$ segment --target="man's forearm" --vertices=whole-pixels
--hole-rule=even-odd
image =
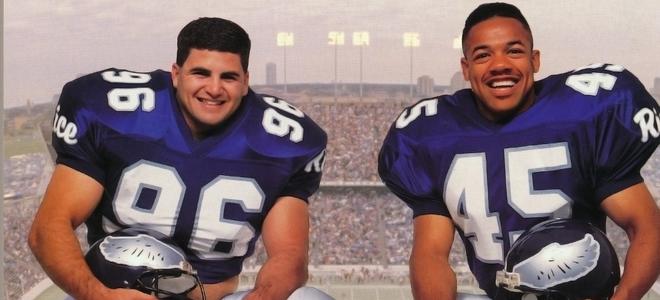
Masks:
[[[413,295],[416,300],[439,299],[452,300],[456,298],[456,278],[455,274],[448,263],[443,263],[427,258],[419,258],[411,257],[410,264],[410,277]]]
[[[50,221],[48,225],[40,223],[34,224],[29,240],[30,247],[46,273],[54,282],[66,292],[77,299],[99,299],[92,296],[93,292],[99,293],[106,289],[91,273],[85,261],[78,241],[72,228],[65,225],[57,225]]]
[[[658,278],[660,267],[660,256],[657,255],[660,253],[660,234],[657,228],[653,229],[649,229],[638,233],[633,232],[629,233],[630,245],[626,258],[624,272],[620,283],[615,292],[612,299],[624,299],[628,300],[633,299],[641,299],[644,295]]]
[[[640,299],[658,277],[660,265],[660,259],[657,255],[660,251],[660,212],[653,198],[644,183],[639,183],[616,193],[608,197],[600,204],[608,216],[627,233],[630,244],[626,257],[624,273],[620,282],[616,289],[612,299],[619,300]]]
[[[308,274],[307,265],[307,261],[304,257],[300,257],[284,255],[269,258],[259,271],[253,290],[247,295],[246,299],[287,299],[290,294],[300,287],[304,285],[307,280]]]

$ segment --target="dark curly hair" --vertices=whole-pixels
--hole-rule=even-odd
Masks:
[[[177,39],[177,49],[176,64],[182,66],[189,54],[191,48],[198,49],[213,50],[223,52],[237,53],[240,57],[242,67],[247,73],[249,62],[249,55],[251,46],[251,42],[249,37],[245,30],[235,23],[226,19],[218,18],[203,17],[188,23],[180,32]]]

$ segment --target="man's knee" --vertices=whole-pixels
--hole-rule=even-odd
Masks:
[[[318,289],[312,287],[304,286],[297,289],[289,296],[287,300],[335,300],[331,296],[324,292]]]
[[[311,287],[304,286],[294,291],[286,300],[335,300],[330,296],[321,290]],[[240,291],[224,297],[223,296],[222,300],[242,300],[250,291]]]

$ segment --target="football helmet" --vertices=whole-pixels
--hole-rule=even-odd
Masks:
[[[504,270],[496,272],[496,286],[515,292],[543,295],[551,299],[598,299],[610,297],[620,278],[620,268],[617,256],[610,242],[604,233],[592,224],[572,219],[553,219],[538,224],[521,235],[512,246],[506,257]]]
[[[94,275],[109,288],[125,288],[136,289],[149,294],[154,295],[160,299],[187,299],[186,294],[199,285],[203,299],[205,299],[203,288],[195,271],[186,259],[183,250],[176,245],[174,241],[162,233],[147,229],[127,228],[115,232],[94,243],[85,255],[85,259]]]

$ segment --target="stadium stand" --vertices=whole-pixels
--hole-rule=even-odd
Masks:
[[[412,299],[408,282],[407,261],[410,253],[412,223],[410,210],[380,183],[376,169],[376,160],[380,144],[391,123],[403,107],[410,104],[397,95],[372,95],[360,101],[349,97],[335,102],[331,96],[317,97],[305,91],[288,97],[327,130],[329,138],[322,188],[310,199],[311,221],[310,274],[309,284],[327,291],[337,299]],[[26,239],[30,224],[53,166],[52,161],[44,143],[43,152],[13,156],[5,160],[5,209],[3,225],[5,229],[5,272],[6,284],[5,299],[61,299],[63,293],[51,284],[28,249]],[[466,265],[461,240],[457,238],[450,258],[459,280],[459,291],[480,294]],[[240,286],[247,289],[254,281],[258,269],[266,256],[262,245],[258,242],[254,256],[246,260]],[[643,170],[643,175],[657,201],[660,195],[660,155],[657,151]],[[609,222],[608,234],[623,262],[628,243],[625,233]],[[657,291],[648,295],[646,299],[660,299],[660,287],[656,284]],[[84,228],[78,232],[82,241]]]

